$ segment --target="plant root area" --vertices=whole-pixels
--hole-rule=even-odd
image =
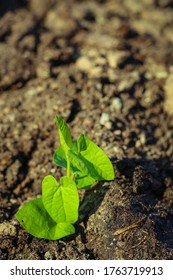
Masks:
[[[84,1],[74,0],[56,1],[52,0],[8,1],[0,3],[0,259],[17,260],[30,259],[40,260],[57,259],[81,260],[144,259],[173,259],[173,50],[173,2],[168,0],[139,0],[106,0]],[[53,153],[59,145],[58,131],[55,122],[55,115],[61,116],[68,124],[74,138],[83,133],[103,149],[112,161],[116,175],[115,181],[97,183],[89,189],[79,191],[80,197],[79,221],[75,225],[76,230],[75,234],[56,241],[35,238],[26,232],[14,217],[17,210],[28,201],[41,196],[41,186],[44,176],[51,174],[58,180],[66,172],[52,162]]]

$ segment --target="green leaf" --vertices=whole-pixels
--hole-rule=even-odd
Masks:
[[[58,223],[63,222],[72,223],[72,224],[76,222],[78,218],[79,197],[78,194],[75,182],[69,177],[65,176],[60,179],[60,185],[59,185],[54,177],[50,175],[49,175],[44,178],[44,179],[42,183],[42,197],[44,206],[47,211],[53,220]]]
[[[113,180],[115,176],[113,166],[110,160],[103,150],[100,148],[86,136],[81,134],[78,140],[78,150],[82,157],[84,162],[89,170],[90,174],[94,178],[98,180]]]
[[[59,223],[57,224],[49,215],[45,209],[44,204],[43,206],[42,198],[38,198],[27,203],[20,209],[18,211],[16,214],[17,219],[30,234],[38,238],[44,238],[50,240],[56,240],[71,234],[75,233],[75,230],[73,226],[69,223],[65,222]]]
[[[62,147],[63,146],[59,146],[59,147],[55,152],[53,156],[53,160],[55,163],[56,164],[64,168],[67,168],[67,162],[65,153]],[[75,152],[73,153],[78,153],[77,146],[77,141],[75,140],[72,141],[72,146],[70,150],[71,151]],[[75,172],[79,169],[75,169],[77,168],[71,163],[69,164],[71,164],[71,168],[73,172]]]
[[[69,151],[69,156],[71,164],[72,169],[76,176],[75,177],[75,181],[78,188],[86,188],[92,185],[96,180],[91,172],[91,168],[90,164],[87,165],[86,161],[79,153],[77,154],[70,150]]]
[[[88,175],[84,175],[80,172],[79,172],[77,173],[76,174],[75,181],[78,188],[87,188],[94,184],[96,180],[97,179],[95,179],[92,177]]]
[[[73,141],[73,144],[71,148],[68,152],[68,154],[70,161],[70,166],[74,174],[76,174],[75,179],[76,184],[78,188],[85,188],[91,186],[95,181],[102,180],[113,180],[115,176],[113,167],[111,162],[107,156],[101,148],[100,148],[87,137],[81,134],[78,141]],[[61,145],[56,151],[53,158],[54,162],[58,165],[62,167],[66,168],[67,164],[66,157]]]
[[[67,168],[67,162],[64,150],[63,151],[62,146],[60,146],[55,152],[53,156],[53,160],[56,164],[60,166],[60,167]]]
[[[70,150],[69,149],[69,153],[70,163],[71,169],[75,175],[75,181],[78,188],[86,188],[92,185],[96,180],[97,179],[95,179],[89,175],[86,174],[88,174],[88,170],[85,165],[83,161],[81,159],[81,155],[80,157],[79,153],[74,153]],[[67,163],[65,154],[62,148],[62,146],[60,146],[55,152],[53,157],[53,161],[58,165],[64,168],[66,168],[67,167]]]
[[[56,117],[56,123],[58,127],[59,134],[60,140],[60,142],[64,151],[67,152],[70,147],[72,147],[72,140],[70,130],[66,123],[61,117],[57,116]]]

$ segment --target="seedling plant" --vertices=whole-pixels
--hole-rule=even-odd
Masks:
[[[111,162],[102,149],[100,148],[85,135],[81,134],[77,140],[72,140],[70,130],[65,121],[60,116],[56,116],[56,123],[58,127],[60,145],[53,155],[53,160],[55,164],[66,169],[66,175],[60,178],[59,182],[51,175],[45,176],[42,182],[42,198],[37,198],[28,202],[21,208],[20,208],[16,214],[17,219],[26,230],[30,234],[38,238],[44,238],[50,240],[57,240],[61,238],[75,233],[74,225],[78,219],[79,200],[78,189],[85,189],[90,187],[95,181],[113,180],[115,176],[113,167]]]

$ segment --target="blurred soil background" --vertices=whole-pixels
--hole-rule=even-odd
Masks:
[[[122,259],[173,259],[173,0],[97,0],[93,1],[71,0],[58,1],[50,0],[8,0],[0,2],[0,259],[81,259],[85,260]],[[75,139],[81,133],[85,133],[105,151],[112,161],[116,174],[116,179],[111,182],[102,182],[85,191],[81,191],[80,220],[76,225],[76,234],[57,241],[51,241],[34,238],[23,229],[15,218],[15,214],[22,204],[41,195],[41,183],[45,175],[52,174],[58,180],[64,171],[52,162],[52,156],[59,143],[55,117],[57,113],[66,120]]]

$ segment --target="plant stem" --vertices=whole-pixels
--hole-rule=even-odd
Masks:
[[[70,177],[70,161],[68,155],[66,155],[67,163],[67,173],[66,171],[67,177]]]

